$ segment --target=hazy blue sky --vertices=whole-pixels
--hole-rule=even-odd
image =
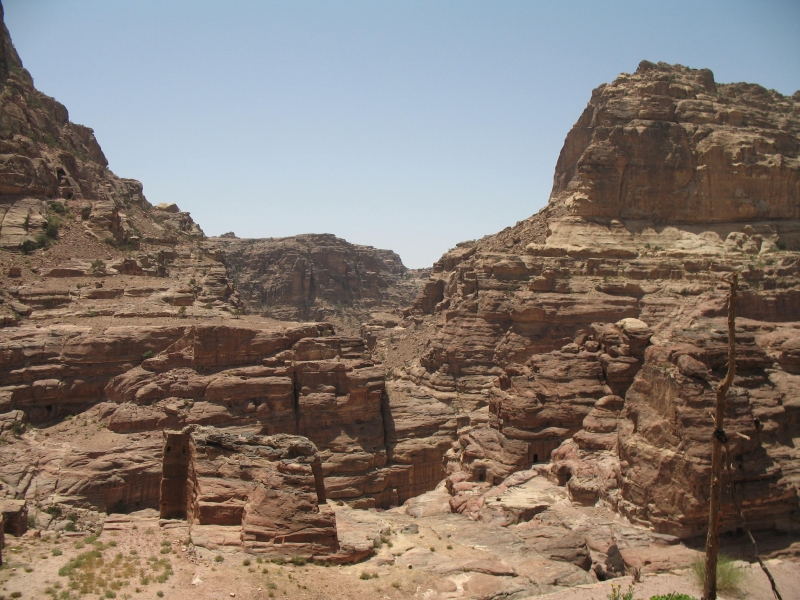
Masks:
[[[233,230],[241,237],[270,237],[328,231],[353,242],[394,249],[410,267],[428,266],[456,242],[493,233],[538,211],[548,200],[553,171],[564,137],[585,106],[594,87],[636,67],[642,58],[713,69],[718,82],[749,81],[789,94],[800,88],[800,2],[789,0],[547,2],[469,1],[356,1],[46,0],[4,0],[6,20],[16,47],[39,89],[67,105],[72,120],[92,127],[116,174],[141,180],[150,203],[175,202],[194,216],[209,236]]]

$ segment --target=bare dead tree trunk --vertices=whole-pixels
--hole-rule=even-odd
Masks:
[[[728,306],[728,336],[729,340],[728,357],[728,373],[717,389],[716,399],[714,431],[712,439],[712,471],[708,530],[706,546],[705,573],[703,600],[716,600],[717,594],[717,564],[719,544],[720,509],[722,488],[723,446],[726,440],[726,435],[723,429],[726,397],[735,377],[736,366],[735,359],[735,305],[738,280],[738,273],[734,272],[725,281],[730,285],[730,292]]]

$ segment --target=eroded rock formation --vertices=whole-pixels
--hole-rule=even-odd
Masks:
[[[237,534],[242,548],[248,552],[286,558],[298,557],[339,562],[354,558],[345,552],[340,555],[334,513],[325,502],[325,486],[320,457],[314,444],[302,436],[280,434],[272,436],[231,434],[211,426],[164,432],[164,464],[160,498],[161,518],[183,518],[189,521],[191,534],[196,544],[203,542],[210,547],[216,547],[215,538],[229,539]]]
[[[690,536],[702,531],[708,491],[714,388],[725,367],[725,289],[719,275],[737,269],[744,280],[739,302],[738,373],[728,412],[736,490],[743,498],[747,518],[759,527],[798,528],[797,459],[792,440],[799,434],[794,402],[799,381],[793,352],[800,334],[800,239],[800,111],[796,100],[751,84],[716,84],[710,71],[643,62],[637,71],[599,88],[568,137],[558,162],[550,202],[542,212],[494,236],[459,245],[441,258],[408,316],[431,314],[437,326],[418,362],[400,369],[401,380],[417,389],[417,397],[436,394],[462,414],[458,442],[446,453],[445,464],[453,482],[496,482],[553,454],[555,476],[566,485],[574,502],[591,505],[602,498],[633,519],[654,525],[658,530]],[[489,407],[488,425],[480,412]],[[737,527],[731,516],[725,526]]]
[[[206,245],[218,248],[244,302],[252,313],[282,319],[319,320],[348,317],[356,320],[351,323],[341,322],[340,326],[353,328],[369,317],[370,312],[410,305],[418,291],[414,273],[406,269],[398,255],[391,251],[353,244],[329,234],[321,234],[269,239],[241,239],[225,236],[209,239]]]

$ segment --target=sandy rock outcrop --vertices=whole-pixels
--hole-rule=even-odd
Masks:
[[[726,312],[724,273],[741,272],[738,313],[743,329],[737,336],[739,374],[729,403],[736,493],[743,494],[746,516],[757,527],[797,528],[797,459],[792,440],[799,435],[791,404],[796,375],[794,340],[800,321],[796,303],[800,296],[800,161],[800,120],[795,100],[750,84],[716,84],[710,71],[643,62],[637,70],[595,90],[584,114],[568,135],[556,169],[549,205],[538,214],[483,240],[461,243],[439,260],[406,318],[436,324],[417,360],[396,370],[399,380],[420,388],[415,395],[446,394],[458,413],[458,440],[442,456],[452,484],[467,494],[452,509],[478,511],[479,492],[538,462],[554,459],[553,473],[575,504],[591,506],[603,499],[632,519],[684,537],[700,533],[707,499],[710,446],[708,413],[725,360],[723,327],[717,322]]]
[[[294,557],[328,559],[339,551],[334,513],[325,502],[325,488],[320,458],[313,443],[305,437],[282,434],[273,436],[235,435],[209,426],[181,432],[164,432],[164,476],[161,487],[161,516],[166,518],[183,517],[189,521],[192,539],[197,544],[215,548],[215,538],[232,536],[220,531],[224,528],[237,530],[242,549],[247,552],[288,559]]]
[[[393,309],[410,304],[417,292],[417,282],[395,252],[353,244],[329,234],[308,234],[288,238],[244,239],[223,236],[210,239],[204,244],[219,251],[231,275],[237,282],[237,288],[244,303],[251,312],[281,319],[321,320],[347,316],[360,323],[371,311]]]
[[[154,434],[164,429],[212,425],[260,435],[303,435],[316,445],[327,498],[359,507],[389,507],[435,487],[441,479],[441,457],[455,437],[456,421],[453,411],[432,396],[423,402],[410,396],[387,397],[384,367],[371,361],[363,339],[335,336],[328,324],[278,324],[262,328],[201,325],[110,327],[98,334],[87,327],[11,328],[0,331],[0,369],[5,385],[0,388],[1,409],[42,427],[67,419],[102,424],[108,435],[87,446],[70,444],[59,451],[47,444],[37,449],[27,437],[2,449],[9,456],[0,472],[4,495],[56,494],[71,502],[96,507],[147,507],[156,504],[161,451]],[[27,451],[28,459],[17,461]]]

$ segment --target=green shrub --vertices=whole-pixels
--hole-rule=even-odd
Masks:
[[[36,529],[37,525],[36,517],[33,515],[28,515],[27,522],[28,528],[31,529]]]
[[[57,239],[59,231],[61,224],[61,219],[57,215],[53,214],[48,214],[46,218],[46,222],[44,226],[45,235],[51,239]]]
[[[302,557],[298,556],[295,556],[290,559],[291,563],[296,566],[302,566],[306,564],[306,559]]]
[[[49,210],[59,215],[65,215],[67,211],[66,206],[62,202],[58,201],[50,201],[48,205]]]
[[[145,360],[151,358],[153,355],[153,351],[151,350],[146,350],[142,355],[142,360]]]
[[[76,531],[76,527],[75,523],[70,521],[70,522],[65,525],[65,531],[70,532],[74,532]]]
[[[62,509],[60,506],[56,505],[50,505],[46,510],[46,512],[55,518],[57,518],[61,517],[62,513]]]
[[[216,555],[215,559],[214,559],[216,563],[221,563],[224,561],[224,557],[221,555]]]
[[[101,273],[105,272],[106,264],[100,259],[95,259],[91,264],[91,271],[95,273]]]
[[[24,433],[25,429],[25,425],[20,421],[15,421],[10,425],[10,430],[14,436],[18,437]]]
[[[745,575],[743,571],[734,565],[734,559],[724,555],[720,554],[718,558],[717,569],[717,589],[721,592],[729,592],[737,590]],[[705,557],[701,555],[693,564],[693,571],[699,585],[703,585],[705,578]]]
[[[50,246],[51,238],[45,233],[43,232],[36,235],[35,238],[36,243],[39,248],[45,248]]]
[[[247,559],[247,558],[242,561],[243,566],[249,566],[251,563],[250,559]]]
[[[695,598],[689,595],[685,594],[681,594],[674,592],[669,594],[656,596],[652,596],[649,600],[696,600]]]
[[[26,239],[22,243],[20,247],[20,252],[23,254],[27,254],[37,249],[38,249],[38,245],[32,240]]]
[[[612,584],[611,591],[608,596],[607,595],[608,600],[633,600],[634,594],[633,584],[629,585],[626,591],[623,592],[621,584]]]
[[[59,548],[53,548],[51,551],[52,555],[55,556],[61,556],[62,554],[62,550]]]
[[[70,521],[74,523],[78,521],[78,517],[77,513],[73,512],[69,512],[71,513],[68,513],[66,518]],[[60,509],[59,511],[59,516],[60,514]]]

